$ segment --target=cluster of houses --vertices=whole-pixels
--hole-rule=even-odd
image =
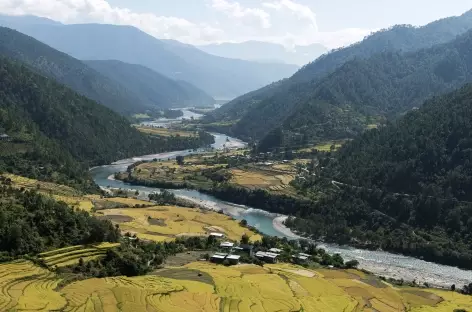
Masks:
[[[242,254],[244,254],[250,257],[254,257],[266,263],[277,263],[280,255],[283,251],[277,248],[272,248],[267,251],[258,251],[254,254],[254,246],[249,244],[244,244],[236,245],[232,242],[226,241],[222,241],[219,246],[219,252],[214,253],[210,258],[210,261],[214,263],[222,263],[226,260],[232,265],[240,264],[239,263]],[[305,263],[309,261],[311,257],[311,255],[303,253],[299,253],[291,256],[294,263],[301,264]],[[224,235],[220,233],[210,233],[210,236],[213,236],[217,238],[224,238]]]

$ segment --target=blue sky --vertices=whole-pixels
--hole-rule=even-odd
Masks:
[[[248,40],[256,40],[279,43],[289,46],[296,44],[322,43],[330,48],[338,47],[352,43],[361,39],[370,32],[396,24],[405,24],[422,25],[440,18],[460,14],[472,8],[472,0],[294,0],[0,0],[0,12],[10,14],[31,14],[51,18],[66,23],[96,22],[133,25],[159,38],[174,39],[193,44],[202,44],[216,42],[236,42]]]

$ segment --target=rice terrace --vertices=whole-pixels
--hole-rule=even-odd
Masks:
[[[309,270],[292,265],[282,264],[266,265],[262,267],[254,265],[242,265],[230,267],[219,266],[203,262],[195,262],[182,267],[157,272],[153,275],[130,277],[93,278],[61,285],[63,279],[53,272],[39,267],[28,261],[18,261],[0,265],[0,311],[182,311],[186,312],[253,311],[268,312],[285,311],[289,312],[302,311],[353,311],[430,311],[451,312],[460,309],[468,310],[472,308],[472,303],[469,297],[449,291],[400,287],[395,287],[354,270],[343,271],[333,270]]]

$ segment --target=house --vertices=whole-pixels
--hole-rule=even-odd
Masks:
[[[239,255],[228,255],[226,258],[229,262],[231,265],[235,265],[239,264],[239,260],[241,256]]]
[[[229,251],[230,252],[233,248],[234,247],[234,243],[230,242],[223,242],[220,244],[220,248],[226,251]]]
[[[8,141],[10,140],[10,136],[9,136],[6,134],[1,134],[0,137],[0,141]]]
[[[216,238],[224,238],[224,234],[220,233],[213,232],[208,235],[211,236],[212,236]]]
[[[303,253],[298,253],[300,254],[294,255],[292,257],[294,262],[299,264],[307,262],[311,256],[311,255]]]
[[[270,251],[269,252],[273,253],[277,253],[278,254],[282,253],[282,250],[277,248],[272,248],[268,250]]]
[[[240,246],[234,247],[235,250],[241,253],[247,253],[251,258],[253,255],[253,246],[248,244],[241,244]]]
[[[276,253],[268,252],[258,251],[255,256],[261,260],[262,260],[269,263],[276,263],[277,261],[277,257],[280,255]]]
[[[216,253],[210,257],[210,261],[214,263],[222,263],[224,261],[228,254],[224,253]]]

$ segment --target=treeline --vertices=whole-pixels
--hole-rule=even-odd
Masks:
[[[109,221],[98,220],[84,211],[75,211],[65,203],[56,201],[32,191],[17,190],[5,185],[0,185],[0,234],[2,238],[0,242],[0,260],[5,261],[24,255],[35,255],[49,249],[60,248],[71,245],[91,244],[101,242],[117,242],[120,237],[120,230]]]

